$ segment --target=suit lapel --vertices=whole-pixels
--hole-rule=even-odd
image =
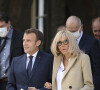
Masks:
[[[89,53],[88,48],[89,48],[86,43],[87,41],[88,43],[89,37],[85,34],[83,33],[82,37],[79,43],[79,47],[83,52],[88,54]]]
[[[33,76],[34,78],[35,72],[39,64],[41,56],[40,57],[40,53],[39,51],[36,57],[34,65],[32,70],[32,74],[30,80]]]
[[[27,69],[26,71],[26,65],[27,55],[25,53],[22,59],[22,69],[24,73],[25,71],[25,74],[24,74],[28,81]]]
[[[16,34],[15,30],[13,30],[11,42],[10,51],[10,63],[11,65],[12,56],[11,56],[13,52],[14,43],[16,39],[14,38],[16,38]]]
[[[84,32],[79,43],[80,50],[81,49],[83,49],[85,38],[86,34],[85,36]]]

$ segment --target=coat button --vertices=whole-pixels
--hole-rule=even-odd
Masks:
[[[72,86],[69,86],[70,89],[72,89]]]

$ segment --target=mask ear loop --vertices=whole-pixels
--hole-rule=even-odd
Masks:
[[[13,26],[9,25],[11,26],[7,25],[7,29],[8,33],[11,31],[12,27]]]
[[[79,32],[81,28],[81,25],[78,30]]]
[[[78,30],[81,35],[81,30],[80,32],[81,27],[81,25]]]

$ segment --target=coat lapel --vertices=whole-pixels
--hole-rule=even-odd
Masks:
[[[13,52],[13,49],[15,41],[16,35],[15,30],[13,30],[11,42],[10,50],[10,65],[12,61],[11,60],[12,60],[12,56],[11,56]]]
[[[54,57],[53,70],[53,75],[52,80],[55,80],[51,82],[53,83],[51,84],[56,84],[56,78],[59,67],[61,63],[62,57],[62,55],[59,56],[55,57],[57,56]],[[56,85],[52,85],[54,86]]]
[[[40,57],[40,53],[39,51],[36,57],[34,65],[32,70],[32,74],[30,80],[33,76],[34,78],[35,72],[39,64],[41,56]]]
[[[28,79],[27,70],[26,69],[26,65],[27,55],[25,53],[24,55],[21,61],[22,61],[22,69],[24,73],[25,71],[25,73],[24,76],[25,74],[27,81]]]
[[[84,47],[84,41],[86,41],[86,37],[85,39],[86,35],[84,33],[83,34],[79,42],[79,48],[83,50],[84,49],[83,45]]]
[[[74,56],[76,57],[71,57],[67,67],[66,67],[63,79],[64,79],[64,78],[68,73],[68,72],[71,68],[75,62],[78,56]]]

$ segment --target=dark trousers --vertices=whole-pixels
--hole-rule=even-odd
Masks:
[[[0,82],[0,90],[6,90],[6,88],[7,82]]]

